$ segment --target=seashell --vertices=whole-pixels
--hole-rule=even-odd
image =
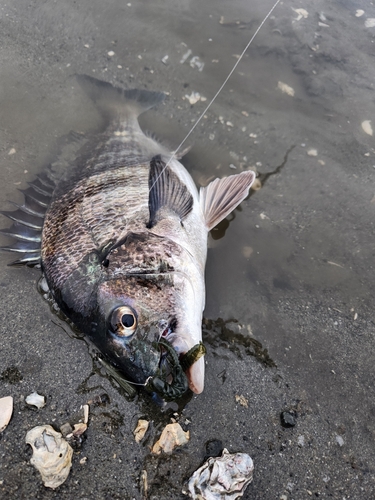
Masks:
[[[78,424],[74,424],[73,435],[73,436],[78,437],[82,435],[87,429],[87,424],[83,423],[76,423]]]
[[[83,404],[84,419],[84,423],[86,424],[88,423],[89,413],[89,406],[90,405],[86,404],[84,406]]]
[[[155,443],[152,449],[152,453],[160,454],[162,450],[166,453],[171,453],[175,447],[184,445],[189,441],[190,435],[189,431],[184,432],[179,423],[173,423],[169,424],[164,428],[159,440]]]
[[[292,97],[294,97],[295,93],[294,89],[290,86],[280,81],[278,83],[278,89],[279,89],[284,93]]]
[[[33,392],[33,393],[27,396],[25,400],[28,405],[31,405],[36,407],[39,409],[44,407],[46,403],[46,400],[44,396],[40,395],[36,392]]]
[[[135,439],[135,440],[138,444],[144,437],[147,431],[149,426],[149,422],[146,420],[141,419],[139,420],[138,421],[137,426],[133,432]]]
[[[190,479],[188,484],[190,496],[194,500],[234,500],[243,496],[245,489],[252,480],[254,467],[253,462],[250,456],[244,453],[239,453],[231,454],[224,448],[221,457],[213,458],[209,458],[202,467],[196,470]]]
[[[189,95],[185,95],[185,97],[189,102],[192,105],[196,104],[198,101],[202,100],[202,99],[201,95],[197,92],[194,92],[194,90],[189,97]]]
[[[309,14],[307,10],[302,8],[294,9],[292,6],[292,10],[297,14],[297,18],[294,19],[294,21],[300,21],[301,19],[305,19],[307,18]]]
[[[373,135],[373,130],[371,124],[371,120],[366,120],[362,122],[361,125],[362,128],[365,133],[371,136]]]
[[[66,481],[71,467],[73,450],[60,433],[56,432],[50,425],[44,425],[35,427],[26,433],[26,443],[31,445],[33,449],[33,455],[29,461],[40,473],[45,486],[51,488],[56,488]]]
[[[310,156],[316,156],[318,155],[318,151],[315,149],[311,149],[307,151],[307,155]]]
[[[0,398],[0,434],[6,428],[11,418],[13,411],[13,397],[11,396],[5,396],[7,397]]]

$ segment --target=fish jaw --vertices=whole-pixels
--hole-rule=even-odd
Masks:
[[[195,361],[193,365],[189,367],[186,373],[188,379],[189,385],[190,390],[196,394],[199,394],[203,392],[204,388],[205,364],[204,355],[196,361]]]

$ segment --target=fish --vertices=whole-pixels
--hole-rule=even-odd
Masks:
[[[126,90],[85,75],[75,76],[80,86],[93,102],[103,118],[103,128],[82,146],[71,165],[58,178],[47,172],[41,175],[24,190],[25,202],[14,211],[1,213],[14,221],[12,227],[0,232],[18,241],[2,250],[19,252],[20,258],[12,264],[39,265],[55,302],[66,317],[93,342],[105,358],[131,381],[147,387],[165,400],[179,399],[188,389],[199,395],[204,389],[205,349],[202,340],[202,320],[205,303],[205,283],[204,276],[209,232],[245,199],[255,178],[255,173],[250,170],[214,180],[199,190],[178,156],[161,142],[143,132],[137,119],[140,115],[151,108],[162,105],[166,95],[161,92],[134,89]]]

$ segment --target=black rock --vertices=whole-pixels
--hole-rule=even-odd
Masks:
[[[206,451],[205,460],[206,460],[211,457],[217,457],[221,455],[223,450],[223,446],[222,441],[214,439],[215,440],[210,440],[206,442]]]
[[[281,413],[280,416],[281,425],[286,428],[294,427],[296,424],[296,416],[294,412],[285,411]]]

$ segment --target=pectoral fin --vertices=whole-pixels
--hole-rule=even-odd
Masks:
[[[214,180],[206,187],[200,189],[200,203],[204,215],[207,228],[209,231],[213,228],[241,203],[248,195],[251,186],[255,179],[255,173],[249,170],[236,175]]]
[[[193,198],[187,188],[173,171],[164,163],[159,154],[150,161],[149,186],[149,207],[150,217],[148,227],[151,228],[157,224],[157,222],[163,218],[163,208],[171,211],[177,215],[181,222],[189,214],[192,209],[193,203]]]

